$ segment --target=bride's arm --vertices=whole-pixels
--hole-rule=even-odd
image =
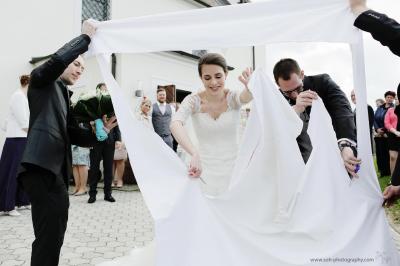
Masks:
[[[184,126],[184,122],[188,119],[199,106],[199,103],[193,95],[189,95],[184,99],[179,108],[172,118],[172,123],[171,121],[170,128],[171,132],[180,146],[188,153],[191,155],[191,161],[189,167],[189,175],[195,177],[199,177],[201,173],[201,166],[199,154],[196,148],[191,141],[187,132]]]
[[[177,120],[172,122],[170,126],[170,129],[174,137],[178,143],[178,144],[182,146],[183,149],[192,156],[193,156],[198,153],[195,147],[190,139],[188,134],[181,121]]]
[[[189,137],[184,127],[182,122],[178,120],[171,122],[170,128],[172,133],[179,145],[181,145],[183,149],[191,155],[191,161],[189,167],[189,176],[196,177],[200,177],[202,171],[199,153],[198,152]]]
[[[251,68],[246,68],[242,73],[242,74],[243,75],[239,76],[239,80],[245,87],[245,88],[240,94],[240,102],[243,104],[249,103],[253,98],[252,94],[249,89],[248,86],[249,81],[253,71],[252,70]]]

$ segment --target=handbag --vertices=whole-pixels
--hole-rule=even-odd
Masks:
[[[120,149],[115,149],[114,156],[114,160],[123,160],[127,159],[127,151],[125,147],[124,147]]]

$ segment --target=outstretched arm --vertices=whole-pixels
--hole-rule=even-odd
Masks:
[[[366,4],[366,0],[349,0],[350,6],[354,14],[358,16],[354,23],[355,26],[364,31],[371,33],[372,37],[383,45],[388,47],[394,54],[400,56],[400,24],[396,21],[383,14],[377,12],[368,8]]]
[[[95,26],[93,21],[84,21],[82,28],[82,34],[72,40],[66,44],[50,57],[50,59],[43,64],[33,70],[31,74],[31,78],[30,82],[31,86],[36,88],[40,88],[45,86],[50,83],[55,81],[74,60],[80,55],[87,51],[91,38],[94,34],[96,30],[96,26]]]
[[[239,80],[245,87],[245,88],[240,94],[240,102],[243,104],[249,103],[253,98],[252,94],[249,89],[248,86],[253,70],[250,68],[246,68],[242,73],[242,74],[243,75],[239,76]]]

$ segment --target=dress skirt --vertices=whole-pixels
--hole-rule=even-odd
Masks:
[[[388,147],[390,151],[399,151],[400,149],[400,137],[398,137],[394,134],[389,132],[388,135]]]
[[[27,140],[27,138],[6,138],[0,160],[0,211],[11,211],[15,209],[15,206],[24,206],[30,204],[29,198],[18,183],[17,180],[17,172],[20,164]]]

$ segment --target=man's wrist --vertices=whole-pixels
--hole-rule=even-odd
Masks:
[[[358,154],[357,153],[357,147],[356,143],[352,142],[351,141],[346,139],[343,139],[338,142],[338,146],[341,153],[346,147],[351,149],[352,150],[354,155]]]

